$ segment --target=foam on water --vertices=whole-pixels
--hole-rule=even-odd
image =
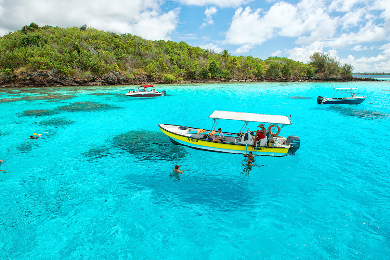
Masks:
[[[387,259],[390,252],[388,240],[390,224],[388,214],[390,197],[389,158],[390,101],[388,82],[362,82],[358,83],[269,83],[157,86],[156,89],[167,89],[168,96],[151,99],[136,99],[124,96],[130,87],[0,89],[0,101],[2,109],[0,120],[0,160],[7,160],[0,167],[0,202],[0,259],[293,259]],[[295,155],[281,158],[257,157],[256,166],[246,174],[242,155],[223,154],[201,151],[174,145],[158,128],[159,123],[176,124],[210,129],[213,122],[207,117],[215,110],[220,110],[282,115],[291,115],[292,125],[282,129],[282,136],[297,135],[301,140],[301,147]],[[333,96],[333,87],[358,87],[360,92],[369,97],[361,105],[316,105],[316,96]],[[220,120],[218,125],[226,132],[237,132],[243,124],[237,122]],[[184,172],[179,181],[168,177],[177,163]],[[38,140],[27,139],[32,133],[43,134]],[[250,124],[252,131],[258,124]]]

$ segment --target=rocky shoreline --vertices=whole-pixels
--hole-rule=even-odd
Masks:
[[[371,78],[357,78],[351,77],[347,78],[335,77],[322,77],[318,76],[302,78],[266,78],[264,77],[252,79],[232,79],[228,80],[224,79],[204,79],[175,82],[169,82],[157,81],[153,78],[148,76],[132,78],[132,79],[118,72],[111,72],[99,77],[95,76],[81,77],[68,77],[60,74],[56,74],[50,71],[39,71],[26,74],[0,79],[0,88],[43,87],[83,86],[95,86],[130,85],[153,84],[189,84],[212,83],[246,82],[341,82],[364,81],[379,81]]]

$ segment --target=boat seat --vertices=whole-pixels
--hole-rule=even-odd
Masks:
[[[260,143],[259,146],[266,146],[268,138],[266,137],[262,139],[260,139]]]
[[[194,138],[199,139],[203,139],[205,135],[204,133],[200,134],[194,133],[196,134],[191,134],[191,137]]]
[[[224,137],[224,138],[226,142],[235,143],[236,139],[235,137],[227,136]]]

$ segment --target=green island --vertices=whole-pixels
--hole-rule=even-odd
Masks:
[[[40,28],[35,22],[16,31],[0,37],[0,87],[86,86],[115,85],[132,85],[148,83],[159,84],[184,83],[235,82],[288,81],[336,81],[373,80],[352,77],[353,66],[346,64],[342,65],[327,54],[314,53],[307,64],[286,58],[276,57],[270,57],[265,60],[248,56],[234,56],[229,54],[228,50],[218,53],[198,47],[193,47],[184,42],[177,42],[160,40],[156,41],[147,40],[135,35],[127,34],[118,34],[85,27],[60,28],[47,25]]]

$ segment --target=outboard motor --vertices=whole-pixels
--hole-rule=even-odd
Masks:
[[[298,136],[292,135],[294,136],[290,136],[287,138],[286,145],[289,145],[290,147],[288,151],[288,154],[294,155],[296,151],[300,148],[300,140]]]
[[[166,96],[166,90],[163,90],[162,92],[163,96]]]
[[[317,104],[322,104],[322,102],[324,98],[322,96],[318,96],[317,99]]]

